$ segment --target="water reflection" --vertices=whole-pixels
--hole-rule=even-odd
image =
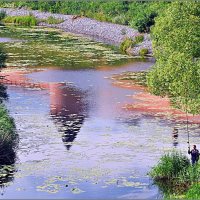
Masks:
[[[179,146],[178,145],[178,129],[176,128],[174,128],[172,133],[173,145],[175,147]]]
[[[67,83],[53,83],[49,85],[50,95],[50,113],[52,117],[52,118],[57,126],[60,133],[62,133],[62,139],[68,151],[72,145],[73,140],[74,141],[84,122],[86,115],[87,106],[84,100],[85,99],[85,95],[82,91],[75,88],[65,84]]]

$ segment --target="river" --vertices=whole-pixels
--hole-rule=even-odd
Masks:
[[[25,80],[24,84],[7,84],[8,99],[5,103],[16,123],[19,142],[17,149],[16,162],[12,165],[13,169],[8,178],[1,186],[2,199],[20,198],[31,199],[36,198],[95,199],[100,198],[113,199],[117,198],[124,199],[150,199],[161,198],[162,194],[147,175],[148,171],[156,164],[163,153],[175,148],[187,151],[187,135],[185,131],[185,124],[180,123],[172,118],[165,118],[126,110],[122,107],[128,103],[134,104],[135,100],[130,96],[143,91],[118,87],[113,84],[112,76],[127,71],[141,71],[148,70],[154,63],[150,61],[136,60],[129,56],[121,54],[116,50],[108,46],[80,37],[45,29],[26,29],[27,32],[23,32],[24,28],[10,27],[2,27],[0,33],[2,40],[1,44],[8,54],[7,65],[11,68],[16,66],[26,72],[20,77]],[[198,137],[199,133],[197,125],[191,125],[191,142],[200,142]],[[177,140],[172,137],[172,131],[175,126],[179,128],[179,136]]]

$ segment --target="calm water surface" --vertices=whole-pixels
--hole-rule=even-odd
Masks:
[[[179,124],[173,120],[126,111],[122,107],[127,103],[135,103],[131,95],[142,91],[126,89],[114,86],[108,77],[126,71],[140,71],[145,70],[152,66],[153,62],[132,61],[126,56],[126,64],[115,67],[116,63],[112,63],[113,67],[72,70],[62,68],[62,64],[56,64],[57,68],[46,68],[41,71],[30,73],[26,75],[29,80],[40,85],[45,85],[45,89],[37,89],[8,85],[7,91],[9,98],[6,105],[15,120],[18,133],[20,137],[14,169],[2,188],[2,198],[79,198],[91,199],[104,198],[111,199],[115,198],[128,199],[150,199],[161,198],[161,194],[156,186],[152,185],[152,180],[146,175],[151,167],[155,165],[163,153],[174,148],[187,150],[187,136],[185,130],[185,125]],[[199,132],[197,126],[193,125],[191,132],[191,142],[199,142]],[[171,134],[174,126],[178,126],[180,131],[178,139],[174,140]],[[21,57],[16,61],[19,63],[25,61]],[[13,50],[10,60],[16,55]],[[9,52],[9,43],[5,47]],[[104,59],[103,65],[108,62]]]

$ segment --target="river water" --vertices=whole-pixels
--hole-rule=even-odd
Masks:
[[[161,198],[162,194],[147,175],[148,171],[156,164],[163,153],[175,148],[187,151],[185,125],[177,122],[172,118],[167,119],[135,112],[126,111],[123,106],[128,103],[134,104],[135,100],[130,96],[143,91],[117,87],[112,84],[111,76],[127,71],[143,71],[149,69],[154,63],[149,61],[137,61],[128,56],[121,54],[108,46],[75,36],[69,35],[61,37],[61,33],[51,32],[42,29],[38,35],[38,29],[32,29],[24,36],[23,29],[15,28],[10,29],[3,27],[0,33],[1,38],[12,38],[11,42],[8,39],[1,44],[8,54],[7,65],[34,69],[24,75],[28,81],[38,85],[30,88],[30,84],[21,85],[7,85],[8,99],[5,103],[16,124],[19,141],[16,158],[16,162],[12,165],[13,169],[9,179],[3,183],[1,188],[2,198],[41,198],[57,198],[95,199],[100,198],[114,199],[118,198],[125,199],[150,199]],[[191,142],[198,142],[198,126],[193,125],[191,132]],[[174,126],[179,127],[179,137],[175,140],[171,137]],[[44,44],[49,34],[51,34],[51,39],[49,43]],[[45,48],[38,51],[40,45]],[[36,35],[39,39],[35,40]],[[69,46],[64,46],[69,43]]]

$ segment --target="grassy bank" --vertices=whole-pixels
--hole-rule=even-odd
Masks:
[[[9,116],[8,112],[5,108],[3,104],[0,104],[0,165],[3,164],[12,164],[15,157],[15,151],[17,136],[15,130],[15,125],[13,119]]]
[[[44,22],[50,24],[58,24],[63,22],[65,20],[58,19],[51,16],[46,19],[38,20],[35,16],[31,15],[23,16],[7,16],[5,12],[3,11],[1,11],[0,14],[0,21],[4,23],[13,24],[23,26],[34,26],[38,25],[39,22]]]
[[[8,112],[2,102],[6,99],[8,98],[6,91],[6,87],[5,86],[0,84],[0,165],[13,164],[15,159],[15,150],[17,142],[17,135],[15,131],[15,125],[13,119],[9,116]],[[5,66],[5,62],[7,58],[7,54],[6,53],[0,45],[0,68],[6,67]],[[0,78],[5,78],[1,76],[0,76]]]
[[[24,26],[36,26],[38,22],[36,18],[34,16],[30,15],[26,16],[8,16],[3,19],[2,18],[2,22],[6,23],[10,23],[19,25]]]
[[[161,13],[163,9],[167,7],[169,3],[165,2],[145,2],[123,1],[119,1],[113,0],[109,1],[101,0],[93,1],[95,0],[83,1],[76,1],[72,0],[64,1],[45,1],[41,0],[37,1],[14,1],[10,2],[2,0],[0,2],[0,7],[20,8],[25,7],[46,12],[46,11],[54,13],[69,14],[88,17],[93,18],[100,21],[105,21],[120,24],[126,25],[130,25],[131,27],[136,28],[141,32],[149,32],[150,26],[154,24],[154,18]]]
[[[165,198],[173,199],[176,198],[197,199],[200,197],[199,194],[200,183],[199,185],[200,177],[200,164],[197,164],[193,166],[190,163],[190,161],[186,156],[179,152],[173,151],[173,152],[166,154],[162,156],[158,164],[154,167],[152,169],[149,173],[149,175],[153,178],[154,182],[159,188],[164,195]]]

